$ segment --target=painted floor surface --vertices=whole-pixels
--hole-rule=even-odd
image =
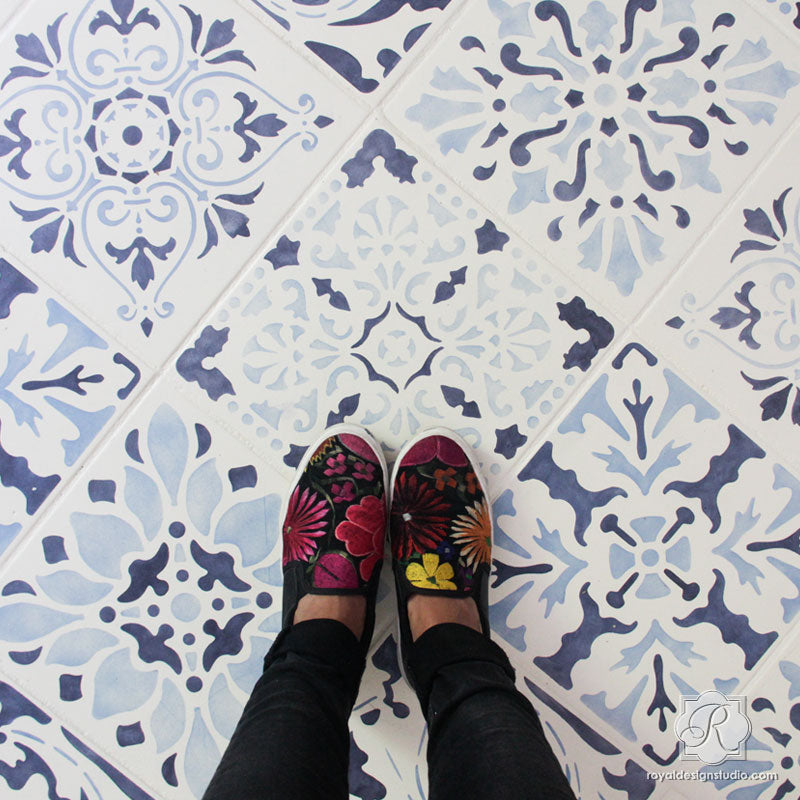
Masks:
[[[448,425],[468,440],[488,479],[495,522],[491,617],[495,639],[506,648],[578,798],[775,800],[800,797],[800,77],[800,3],[775,0],[197,0],[6,0],[0,12],[0,479],[0,795],[35,800],[185,800],[201,796],[281,623],[280,504],[296,463],[325,426],[344,420],[368,427],[390,459],[421,428]],[[426,798],[425,725],[396,660],[392,586],[385,568],[377,630],[351,728],[350,793],[361,800]],[[740,698],[751,728],[744,758],[715,767],[682,758],[674,729],[682,698],[708,690]],[[656,780],[649,773],[700,769],[705,780]]]

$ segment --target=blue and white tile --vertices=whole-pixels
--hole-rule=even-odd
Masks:
[[[0,662],[26,696],[52,710],[68,729],[156,798],[183,798],[200,796],[231,734],[246,698],[261,670],[263,657],[280,627],[281,552],[278,516],[284,483],[245,448],[212,425],[166,386],[156,386],[60,501],[3,571],[0,604]]]
[[[800,133],[796,130],[695,254],[641,322],[641,327],[710,397],[727,406],[757,439],[788,460],[800,465],[800,282],[800,169],[796,157]]]
[[[729,800],[736,800],[744,794],[743,787],[750,785],[753,796],[776,797],[790,797],[800,786],[800,669],[797,656],[797,640],[794,647],[789,648],[747,688],[748,714],[752,727],[750,736],[746,743],[747,753],[746,762],[732,762],[736,767],[746,773],[777,773],[777,777],[765,780],[747,779],[713,781],[719,797],[724,796]]]
[[[795,0],[791,2],[784,0],[751,0],[754,6],[770,19],[790,37],[800,43],[800,7]]]
[[[0,720],[0,786],[5,794],[15,789],[17,798],[79,798],[87,800],[155,800],[149,793],[64,726],[38,703],[30,699],[10,683],[0,680],[0,702],[2,709]]]
[[[385,130],[375,128],[313,193],[235,290],[198,331],[194,341],[177,359],[176,368],[191,395],[288,472],[324,426],[344,419],[369,427],[391,454],[420,428],[443,424],[459,431],[475,448],[488,473],[499,475],[575,390],[612,341],[615,329],[611,315],[499,225],[429,164],[417,158]]]
[[[741,0],[724,3],[676,0],[606,5],[596,0],[510,4],[497,0],[483,0],[473,5],[404,84],[388,106],[389,118],[437,159],[438,163],[558,265],[573,272],[598,297],[615,297],[627,319],[633,319],[651,294],[672,275],[686,252],[726,205],[731,195],[756,168],[796,116],[800,77],[800,52]]]
[[[183,4],[136,0],[90,0],[65,8],[53,0],[33,0],[7,29],[0,68],[0,117],[5,125],[0,141],[0,183],[4,199],[0,212],[7,248],[154,366],[158,366],[235,277],[245,262],[359,123],[365,111],[245,11],[230,3],[222,10],[207,0]]]
[[[711,689],[732,693],[748,682],[765,659],[796,627],[800,605],[800,558],[796,531],[800,522],[800,476],[767,453],[653,352],[637,342],[628,342],[546,437],[516,463],[515,476],[493,503],[496,523],[492,605],[492,630],[505,642],[517,668],[535,682],[548,681],[555,697],[612,743],[639,751],[645,771],[656,770],[678,758],[673,724],[678,698]]]
[[[324,0],[311,3],[303,0],[239,0],[300,49],[322,69],[362,97],[381,98],[408,61],[436,36],[437,31],[460,4],[446,0],[405,0],[389,2],[382,0]]]
[[[0,450],[0,555],[27,529],[49,496],[75,473],[88,449],[112,427],[112,421],[129,405],[143,376],[139,365],[116,347],[114,342],[29,273],[0,255]]]

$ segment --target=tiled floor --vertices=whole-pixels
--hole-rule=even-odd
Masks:
[[[193,798],[204,788],[280,623],[279,509],[282,494],[306,446],[328,424],[346,419],[369,427],[390,458],[410,435],[432,424],[452,427],[468,439],[489,480],[496,522],[491,618],[579,798],[775,800],[800,797],[800,3],[771,0],[450,0],[216,0],[23,0],[0,8],[0,333],[0,795],[23,798]],[[386,569],[373,652],[352,722],[351,793],[362,800],[426,797],[425,728],[414,697],[398,673],[391,588]],[[752,729],[739,779],[657,782],[647,774],[702,766],[681,758],[674,730],[680,697],[711,689],[744,698]]]

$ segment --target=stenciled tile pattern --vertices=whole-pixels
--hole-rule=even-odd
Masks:
[[[712,222],[729,195],[758,164],[782,129],[797,115],[793,99],[800,77],[797,52],[742,2],[724,4],[678,0],[605,4],[595,0],[511,4],[492,0],[475,4],[390,102],[390,118],[472,191],[476,192],[558,265],[574,271],[596,291],[620,298],[622,311],[633,317],[647,296],[671,275],[689,245]]]
[[[12,563],[0,593],[0,637],[4,672],[13,669],[23,692],[59,709],[62,722],[80,738],[85,730],[110,758],[123,766],[125,774],[158,797],[200,797],[234,727],[245,700],[261,670],[263,658],[280,625],[281,552],[278,519],[283,483],[266,466],[253,464],[252,455],[222,432],[212,433],[191,408],[163,403],[155,392],[117,434]]]
[[[579,800],[789,800],[800,792],[800,455],[799,281],[800,3],[780,0],[390,0],[78,0],[15,0],[0,5],[0,772],[0,795],[23,800],[189,800],[199,798],[226,744],[281,620],[280,501],[305,448],[327,425],[344,420],[368,426],[391,460],[408,437],[426,426],[450,426],[466,437],[489,479],[495,529],[490,601],[493,636],[505,649]],[[351,725],[350,793],[359,800],[425,800],[427,733],[420,709],[398,666],[394,590],[388,558],[379,588],[375,635]],[[752,727],[744,758],[709,767],[683,757],[674,729],[682,698],[708,689],[740,697]],[[657,779],[650,773],[700,769],[704,780]]]
[[[796,533],[800,519],[800,481],[640,342],[628,342],[536,450],[519,461],[516,475],[493,504],[497,527],[494,567],[492,629],[508,644],[516,667],[534,682],[549,681],[556,699],[617,746],[639,753],[638,762],[647,772],[675,762],[678,752],[673,727],[679,695],[696,695],[710,687],[730,694],[749,681],[767,653],[791,632],[800,612],[800,556]]]
[[[790,36],[800,36],[800,6],[798,6],[797,1],[791,2],[784,0],[755,0],[754,4],[760,9],[770,16],[776,24]]]
[[[434,34],[428,30],[436,26],[449,9],[450,0],[405,0],[389,2],[385,0],[326,0],[309,3],[305,0],[241,0],[283,30],[292,41],[320,60],[320,64],[365,96],[377,92],[387,84],[387,78],[415,46],[414,54],[421,49],[420,39],[427,42]]]
[[[103,335],[38,284],[32,276],[0,256],[0,439],[0,554],[5,551],[36,514],[53,490],[74,471],[89,446],[109,427],[113,418],[127,405],[141,378],[140,368]]]
[[[335,87],[325,85],[305,61],[231,3],[232,18],[220,18],[213,4],[93,0],[62,10],[61,4],[41,0],[29,4],[13,36],[8,32],[0,76],[0,156],[5,244],[69,296],[158,365],[234,276],[251,253],[357,123],[362,112]]]
[[[346,419],[369,427],[392,451],[422,427],[444,424],[456,429],[476,447],[490,472],[497,475],[569,394],[614,336],[614,325],[559,274],[535,257],[430,167],[403,149],[386,130],[375,129],[315,193],[240,286],[175,362],[196,401],[209,402],[212,413],[228,415],[229,424],[291,468],[323,426]]]
[[[83,798],[101,797],[105,800],[155,800],[151,796],[47,712],[9,683],[0,680],[0,702],[2,710],[0,717],[0,771],[7,784],[18,790],[18,797]]]
[[[688,264],[685,272],[647,314],[641,328],[656,337],[660,346],[676,349],[681,364],[697,385],[703,386],[747,422],[759,439],[770,444],[785,457],[800,464],[800,321],[798,315],[800,276],[800,172],[790,155],[799,142],[795,133],[767,167],[744,200],[740,200]]]

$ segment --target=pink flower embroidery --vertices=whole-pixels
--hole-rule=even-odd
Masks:
[[[363,557],[359,567],[361,577],[363,581],[368,581],[376,564],[383,558],[386,520],[386,509],[384,499],[369,495],[362,498],[358,504],[350,506],[346,512],[346,519],[339,523],[335,532],[336,538],[344,542],[347,550],[352,556]]]
[[[339,474],[343,474],[346,470],[346,456],[342,453],[337,454],[339,455],[329,457],[326,461],[327,467],[324,471],[325,476],[330,476]]]
[[[316,493],[307,488],[300,492],[299,486],[292,492],[283,526],[283,541],[284,545],[283,560],[284,566],[291,561],[297,560],[308,561],[317,546],[316,538],[324,535],[327,522],[328,506]]]
[[[350,481],[345,483],[332,485],[331,492],[334,503],[351,502],[355,499],[355,490],[353,485]]]
[[[316,562],[313,573],[313,585],[318,588],[330,588],[357,589],[359,585],[358,575],[352,563],[343,553],[324,553]]]
[[[361,461],[355,462],[353,473],[354,477],[371,483],[375,478],[375,465],[370,463],[365,463]]]

